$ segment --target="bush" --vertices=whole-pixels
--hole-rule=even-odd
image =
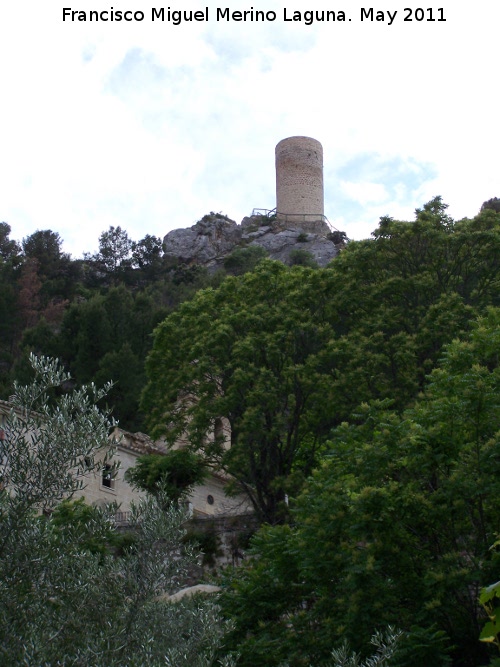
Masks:
[[[295,249],[290,252],[289,258],[289,262],[291,266],[304,266],[317,269],[318,265],[311,253],[303,249]]]
[[[258,262],[267,257],[267,253],[265,249],[260,246],[249,246],[245,248],[239,248],[235,250],[224,259],[224,267],[227,272],[233,275],[241,275],[254,269]]]

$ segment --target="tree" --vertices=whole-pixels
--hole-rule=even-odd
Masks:
[[[144,273],[148,280],[155,280],[160,276],[163,266],[163,260],[162,256],[163,250],[163,244],[160,238],[152,235],[147,234],[143,239],[133,244],[132,253],[132,259],[133,265],[138,267]]]
[[[38,376],[30,386],[17,385],[12,409],[2,425],[4,438],[0,442],[0,663],[8,665],[103,665],[139,667],[144,664],[207,667],[214,664],[213,656],[223,629],[214,603],[196,598],[171,602],[167,595],[181,587],[192,559],[182,546],[184,515],[179,509],[160,498],[161,506],[151,497],[133,509],[130,542],[118,555],[111,550],[110,538],[115,532],[113,517],[116,506],[103,510],[59,502],[77,493],[93,470],[100,470],[109,456],[108,430],[114,424],[94,404],[106,391],[91,386],[51,399],[52,392],[68,379],[54,360],[31,358]]]
[[[185,449],[171,451],[164,455],[147,454],[138,457],[136,465],[126,471],[125,478],[131,485],[153,494],[154,495],[165,494],[169,501],[177,503],[191,491],[194,486],[203,482],[207,474],[207,469],[205,463],[200,457]]]
[[[19,302],[15,280],[18,267],[21,261],[20,254],[21,249],[17,242],[9,238],[11,228],[6,222],[0,222],[0,395],[7,391],[10,379],[9,374],[13,359],[13,354],[18,337],[19,327]]]
[[[129,343],[124,343],[122,347],[115,351],[107,352],[99,361],[98,370],[95,375],[96,382],[101,383],[108,378],[113,378],[114,384],[108,395],[109,402],[113,407],[113,414],[119,420],[123,427],[132,430],[140,430],[142,422],[139,406],[139,397],[145,381],[143,361],[138,358],[132,351]]]
[[[42,285],[39,274],[39,263],[37,259],[33,258],[29,258],[22,266],[19,282],[19,291],[18,295],[20,316],[23,328],[30,328],[35,326],[39,318],[41,307],[40,292]]]
[[[38,267],[38,274],[42,281],[41,295],[43,306],[47,306],[51,300],[61,301],[72,297],[74,293],[76,284],[80,274],[80,265],[76,262],[72,262],[68,254],[62,252],[62,240],[59,234],[50,230],[38,230],[22,240],[23,253],[28,262],[36,262]]]
[[[0,222],[0,259],[2,263],[17,258],[20,253],[21,249],[17,242],[9,238],[11,227],[5,222]]]
[[[391,396],[398,410],[404,409],[424,386],[426,376],[437,363],[443,346],[468,327],[469,322],[491,305],[500,305],[500,216],[492,211],[485,211],[472,220],[453,221],[446,213],[447,207],[438,196],[417,211],[414,222],[397,221],[385,216],[370,240],[349,244],[328,268],[331,278],[331,296],[338,319],[333,324],[338,337],[335,347],[336,367],[342,368],[343,388],[337,394],[341,409],[342,419],[346,419],[355,406],[354,402]]]
[[[85,302],[73,304],[67,311],[63,320],[61,333],[63,354],[65,360],[69,365],[77,381],[83,383],[89,382],[98,373],[100,361],[107,353],[113,349],[113,339],[104,297],[97,295]],[[116,341],[118,346],[121,342]]]
[[[500,198],[496,197],[495,197],[483,202],[483,203],[481,207],[481,212],[490,209],[498,213],[500,212]]]
[[[105,464],[111,452],[108,431],[115,423],[96,408],[96,403],[103,398],[111,385],[98,389],[93,385],[62,395],[54,406],[50,400],[53,390],[71,379],[61,368],[57,361],[31,355],[29,359],[37,377],[27,387],[14,382],[14,393],[10,400],[12,408],[6,417],[3,428],[7,438],[0,441],[2,466],[0,476],[0,487],[5,490],[4,501],[9,509],[4,518],[14,521],[13,531],[33,512],[42,511],[50,512],[64,497],[70,497],[84,486],[85,472],[90,473]]]
[[[99,251],[98,258],[104,265],[107,271],[114,274],[129,258],[132,252],[133,244],[126,231],[122,230],[120,226],[115,227],[110,226],[109,230],[101,233],[99,240]]]
[[[389,627],[385,635],[377,631],[371,639],[371,643],[376,649],[375,654],[362,662],[362,657],[356,654],[349,653],[349,648],[346,643],[339,649],[334,649],[332,656],[333,659],[329,667],[388,667],[397,649],[398,643],[401,639],[402,633]]]
[[[93,380],[99,384],[112,377],[115,383],[108,395],[108,400],[113,406],[113,413],[125,429],[143,430],[142,415],[138,406],[140,394],[145,382],[144,359],[152,344],[152,332],[155,326],[166,314],[155,297],[145,292],[134,293],[123,285],[108,289],[104,294],[96,294],[85,300],[74,302],[64,313],[60,331],[46,347],[32,347],[45,353],[60,356],[70,369],[77,383],[84,383]],[[43,338],[31,332],[22,340],[28,344],[43,343]]]
[[[500,305],[500,216],[488,209],[472,220],[453,221],[446,213],[446,206],[439,197],[419,208],[413,223],[384,218],[371,240],[351,242],[327,268],[290,267],[264,260],[246,275],[227,278],[217,289],[200,292],[157,328],[154,347],[146,367],[150,380],[143,397],[143,409],[158,434],[163,431],[172,442],[185,430],[193,445],[235,477],[239,487],[249,495],[260,520],[275,522],[285,520],[287,499],[296,494],[303,480],[318,463],[319,453],[332,428],[347,420],[361,402],[391,398],[395,411],[402,413],[424,387],[426,375],[437,365],[443,346],[470,326],[470,322],[490,305]],[[206,438],[221,415],[229,418],[232,436],[230,449]]]
[[[22,240],[23,251],[26,257],[37,259],[40,265],[41,271],[45,274],[49,274],[53,269],[54,265],[58,263],[62,256],[61,248],[62,244],[62,240],[59,234],[50,230],[38,230]]]
[[[440,366],[431,374],[425,391],[414,405],[399,415],[387,401],[364,404],[348,422],[335,429],[323,464],[310,479],[293,512],[294,527],[277,526],[260,531],[254,541],[255,557],[248,568],[234,577],[222,605],[236,624],[228,645],[241,653],[240,665],[327,664],[331,648],[346,639],[357,650],[367,651],[367,639],[376,629],[396,623],[406,633],[393,664],[404,667],[425,665],[467,667],[488,664],[488,650],[477,641],[483,617],[478,602],[480,587],[496,579],[500,555],[491,549],[500,523],[500,445],[498,437],[500,426],[500,360],[500,308],[492,309],[475,324],[470,334],[447,345]]]
[[[192,301],[185,303],[157,328],[154,347],[147,361],[149,383],[144,394],[143,408],[157,434],[164,433],[171,443],[186,430],[194,451],[201,450],[209,462],[229,472],[235,478],[237,488],[247,493],[260,520],[275,523],[283,520],[286,513],[286,494],[293,490],[293,472],[297,481],[314,467],[322,433],[321,417],[329,418],[325,405],[324,376],[319,373],[317,355],[329,334],[323,323],[321,308],[317,309],[307,286],[320,289],[313,278],[314,270],[298,267],[291,269],[280,263],[264,260],[252,272],[240,277],[228,277],[217,290],[199,291]],[[227,447],[222,436],[207,440],[207,433],[213,432],[217,417],[227,417],[231,426],[231,447]]]
[[[500,607],[498,603],[500,595],[500,582],[497,582],[482,589],[479,600],[487,615],[488,619],[481,631],[480,637],[480,641],[486,642],[495,646],[500,650]],[[498,541],[493,545],[493,549],[498,547]],[[496,664],[499,663],[497,658]]]

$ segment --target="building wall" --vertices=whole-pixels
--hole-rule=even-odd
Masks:
[[[99,471],[88,475],[86,487],[74,496],[76,497],[83,497],[88,504],[100,505],[115,502],[119,505],[118,511],[125,513],[130,511],[132,502],[136,503],[143,497],[145,497],[145,493],[132,488],[124,479],[125,472],[131,467],[135,465],[138,453],[130,451],[123,447],[118,446],[111,463],[118,461],[120,466],[114,479],[104,483],[103,476]]]
[[[221,471],[210,473],[203,484],[196,486],[187,498],[194,516],[205,517],[219,517],[223,515],[232,516],[253,511],[247,497],[242,494],[235,497],[227,497],[224,492],[228,479]],[[223,449],[229,449],[231,441],[231,427],[228,419],[223,417],[215,419],[213,432],[207,434],[207,440],[211,441],[215,438],[222,440]],[[181,449],[189,446],[189,440],[186,434],[178,439],[172,449]]]
[[[147,494],[131,487],[125,479],[126,470],[136,465],[138,456],[149,453],[164,454],[169,450],[162,441],[154,441],[144,434],[126,432],[116,428],[113,434],[118,443],[114,454],[109,464],[120,463],[114,479],[105,480],[106,474],[98,470],[86,474],[85,487],[74,495],[74,500],[83,497],[86,503],[98,506],[113,503],[118,505],[118,520],[125,523],[133,502],[136,503]],[[194,516],[209,518],[230,517],[251,512],[250,504],[244,495],[233,498],[226,497],[224,491],[227,479],[221,472],[209,474],[205,482],[195,488],[187,499]],[[214,432],[208,435],[209,438],[218,437],[223,438],[225,447],[230,447],[230,426],[227,418],[216,419]],[[0,400],[0,439],[7,437],[2,427],[5,416],[11,408],[8,402]],[[187,440],[180,439],[175,448],[188,446]]]
[[[253,511],[249,502],[246,496],[240,495],[236,497],[230,497],[226,496],[224,490],[226,483],[224,478],[211,474],[204,483],[195,487],[192,493],[187,497],[194,515],[200,517],[236,516],[240,514],[246,514]]]
[[[298,136],[284,139],[278,143],[275,150],[276,164],[276,203],[277,217],[298,215],[298,221],[305,215],[312,218],[316,216],[321,219],[324,214],[323,167],[323,150],[320,141],[307,137]]]

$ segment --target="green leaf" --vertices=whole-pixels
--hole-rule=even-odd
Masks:
[[[479,639],[483,642],[496,643],[498,640],[498,633],[500,633],[500,619],[493,621],[488,621],[483,628],[483,630],[481,631]]]
[[[500,581],[482,589],[479,600],[481,604],[485,604],[496,597],[500,597]]]

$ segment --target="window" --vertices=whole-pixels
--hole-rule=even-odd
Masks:
[[[113,470],[111,465],[107,464],[102,468],[102,478],[101,483],[103,488],[114,489],[115,485],[115,481],[113,475]]]

